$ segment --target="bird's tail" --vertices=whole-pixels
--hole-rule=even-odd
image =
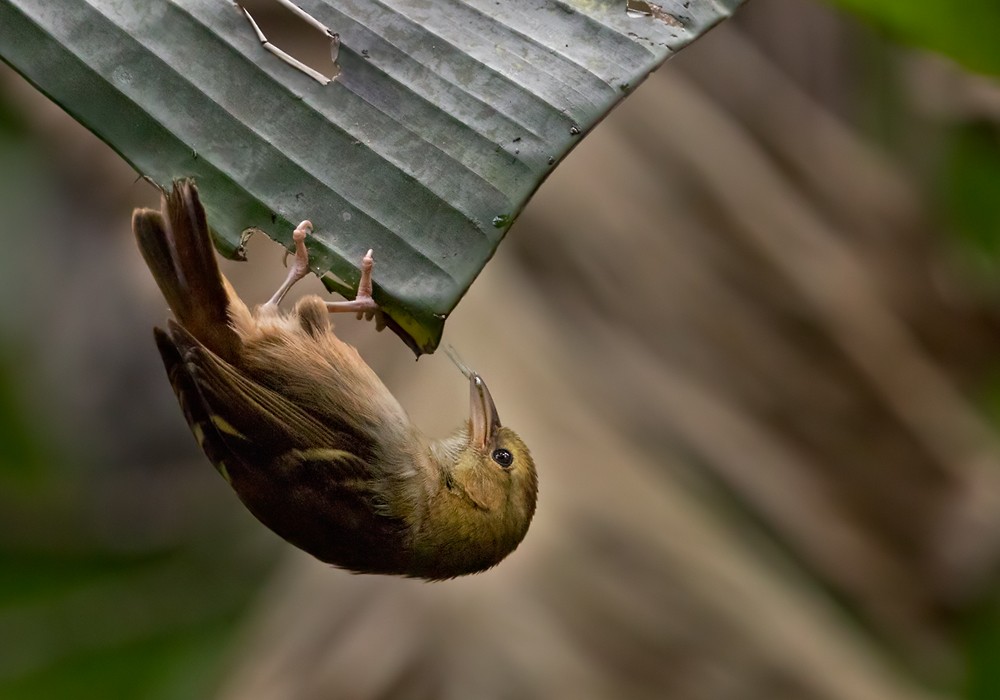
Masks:
[[[241,345],[239,337],[230,326],[228,286],[218,267],[204,210],[193,181],[183,178],[174,182],[171,190],[162,193],[161,210],[137,209],[133,212],[132,226],[141,252],[161,291],[179,323],[197,340],[224,360],[231,362],[238,356]]]

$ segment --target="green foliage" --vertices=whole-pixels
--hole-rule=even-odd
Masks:
[[[995,124],[984,122],[961,124],[953,130],[949,155],[941,177],[944,203],[950,227],[977,262],[984,263],[994,274],[1000,271],[1000,168],[1000,129]]]
[[[114,464],[89,450],[87,443],[60,440],[70,434],[61,402],[68,396],[87,391],[87,381],[56,383],[40,357],[48,352],[50,366],[80,350],[53,328],[47,301],[61,298],[48,267],[33,263],[81,231],[56,230],[44,214],[53,207],[53,175],[44,146],[27,137],[23,122],[0,96],[0,208],[6,217],[0,240],[6,252],[0,259],[0,606],[0,699],[9,700],[128,698],[156,700],[185,700],[208,697],[221,674],[239,619],[269,569],[272,551],[245,546],[246,533],[239,523],[214,509],[210,517],[179,495],[156,488],[169,468],[150,475],[134,464]],[[191,525],[158,528],[152,521],[153,504],[161,511],[175,507]],[[109,503],[108,491],[121,490],[120,478],[145,489],[129,489],[124,504]],[[204,468],[208,479],[217,479],[208,465],[180,463],[177,470]],[[53,293],[41,298],[32,291],[51,284]],[[109,435],[114,435],[113,419],[104,424]],[[219,494],[229,497],[224,484],[219,483]]]
[[[994,0],[966,0],[955,4],[945,3],[935,0],[834,0],[834,4],[862,16],[903,42],[942,53],[975,71],[1000,76],[1000,4]]]
[[[77,542],[72,551],[47,552],[29,545],[18,552],[0,551],[0,627],[7,642],[0,657],[0,696],[7,700],[59,698],[144,698],[168,700],[206,697],[217,679],[239,616],[259,578],[260,570],[234,569],[232,558],[186,546],[175,551],[132,555],[115,554]]]
[[[965,628],[966,656],[967,660],[966,681],[963,697],[967,700],[995,700],[1000,697],[1000,621],[1000,592],[986,599],[967,614]]]
[[[997,195],[1000,181],[1000,130],[995,121],[974,119],[966,122],[958,121],[950,129],[943,158],[936,162],[931,178],[940,215],[950,233],[955,235],[963,251],[976,267],[994,277],[1000,270],[1000,199]],[[914,46],[940,52],[972,70],[1000,76],[1000,4],[994,0],[970,0],[954,8],[928,0],[834,0],[834,4],[854,13],[898,39]],[[889,147],[900,146],[890,142],[906,130],[907,107],[900,114],[897,94],[900,76],[892,69],[887,81],[883,75],[885,52],[865,56],[865,77],[872,87],[865,96],[865,106],[876,118],[876,131]]]
[[[18,388],[12,378],[12,368],[14,364],[0,357],[0,484],[15,481],[22,485],[40,478],[43,471],[44,458],[41,443],[29,430],[29,422],[20,400]]]
[[[0,382],[0,639],[0,697],[6,700],[62,698],[145,698],[167,700],[206,697],[217,678],[237,622],[268,567],[269,557],[241,551],[241,533],[225,523],[216,523],[215,531],[191,530],[158,545],[124,545],[126,532],[108,531],[94,511],[92,480],[95,474],[72,469],[57,450],[45,445],[52,424],[35,416],[19,400],[12,382]],[[11,364],[0,362],[0,378],[11,376]]]

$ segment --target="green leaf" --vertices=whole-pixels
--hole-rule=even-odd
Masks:
[[[968,68],[979,72],[1000,75],[1000,4],[995,0],[964,0],[953,5],[934,0],[834,0],[834,4],[864,17],[906,42],[948,55]]]
[[[2,58],[127,159],[139,171],[162,185],[179,176],[196,177],[222,252],[233,256],[243,230],[255,226],[290,248],[292,227],[307,217],[317,226],[310,248],[314,265],[330,288],[352,297],[363,251],[375,249],[375,295],[395,330],[418,352],[436,348],[446,320],[539,184],[589,129],[664,60],[734,11],[743,0],[665,0],[650,16],[626,12],[626,0],[480,0],[302,1],[300,7],[340,36],[339,78],[325,86],[265,50],[239,7],[227,1],[0,0],[0,51]]]
[[[1000,696],[1000,666],[995,662],[1000,656],[1000,591],[992,591],[972,607],[964,616],[964,643],[966,655],[966,686],[962,696],[968,700],[993,700]]]
[[[995,275],[1000,263],[1000,205],[997,200],[997,184],[1000,180],[1000,131],[995,124],[985,122],[959,124],[953,130],[948,157],[941,177],[943,201],[950,227],[959,237],[965,250],[969,251],[980,264]]]
[[[157,700],[208,697],[237,631],[238,622],[265,574],[259,561],[254,567],[227,554],[225,543],[217,541],[207,548],[184,543],[175,551],[127,555],[84,546],[52,553],[35,550],[30,542],[22,545],[23,552],[0,551],[0,628],[6,640],[17,640],[0,654],[0,696],[7,700],[38,698],[147,698]]]

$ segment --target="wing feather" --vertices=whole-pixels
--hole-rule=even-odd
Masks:
[[[332,450],[344,455],[343,463],[357,461],[364,465],[373,460],[375,446],[356,433],[325,424],[277,392],[255,382],[203,346],[180,325],[171,322],[169,332],[157,330],[157,341],[173,386],[192,430],[205,436],[200,442],[213,463],[228,456],[252,463],[266,463],[291,451]]]

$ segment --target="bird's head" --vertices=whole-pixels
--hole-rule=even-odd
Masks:
[[[470,572],[492,567],[516,548],[525,535],[535,510],[537,494],[537,476],[534,463],[525,442],[512,430],[501,424],[497,410],[486,384],[478,374],[469,371],[470,393],[470,420],[455,435],[439,444],[443,473],[443,490],[434,507],[438,533],[449,539],[451,555],[466,560],[461,566]]]
[[[470,415],[467,446],[462,452],[453,474],[467,486],[479,485],[469,495],[479,508],[495,512],[506,512],[507,516],[522,523],[525,531],[534,512],[537,493],[537,476],[535,466],[527,447],[521,438],[511,429],[502,425],[495,405],[486,384],[478,374],[470,373]]]

